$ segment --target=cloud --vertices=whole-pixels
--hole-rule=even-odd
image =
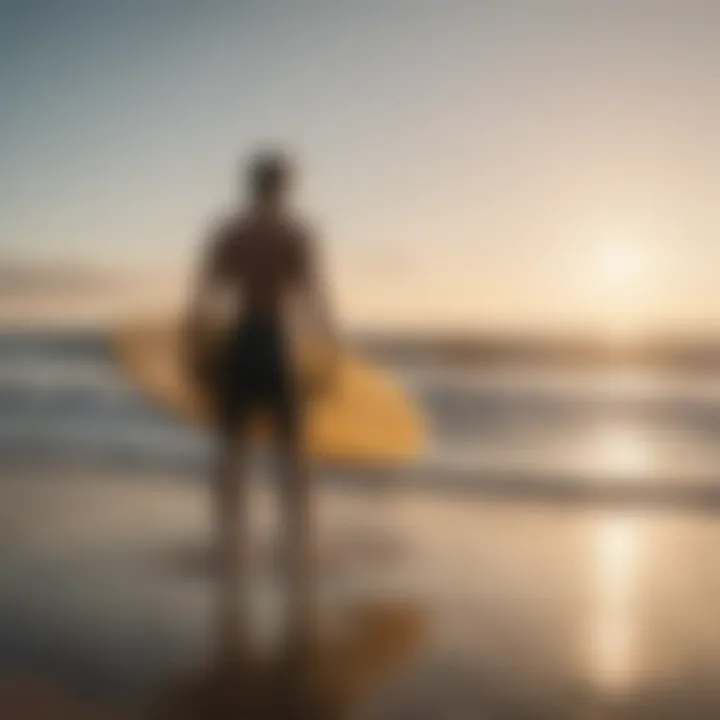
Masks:
[[[33,325],[106,325],[126,316],[150,312],[168,312],[177,308],[184,299],[182,282],[171,273],[148,270],[144,272],[132,272],[128,269],[112,271],[90,265],[53,263],[9,262],[0,258],[0,327]]]
[[[56,296],[74,297],[116,286],[120,283],[120,277],[104,271],[75,265],[43,264],[12,261],[4,261],[0,259],[0,298],[22,298]]]

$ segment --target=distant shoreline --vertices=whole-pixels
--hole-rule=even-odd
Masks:
[[[590,337],[512,333],[479,333],[473,336],[467,333],[407,332],[356,331],[349,335],[349,342],[381,361],[431,364],[442,362],[461,367],[509,365],[532,365],[538,367],[617,367],[714,374],[720,371],[720,337],[702,337],[691,339],[664,337],[649,338],[625,343],[610,343]],[[19,326],[0,329],[0,352],[18,343],[61,345],[65,348],[88,349],[107,353],[110,330],[98,327]]]
[[[474,337],[458,334],[422,334],[389,335],[382,333],[365,333],[360,343],[373,354],[380,357],[391,355],[395,358],[422,358],[430,362],[443,361],[463,366],[513,364],[560,367],[567,366],[647,368],[671,371],[702,372],[714,373],[720,371],[720,337],[687,339],[660,337],[622,342],[609,342],[597,338],[577,336],[486,333]]]

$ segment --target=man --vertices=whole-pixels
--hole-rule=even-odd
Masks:
[[[220,443],[214,494],[222,584],[219,613],[220,635],[231,649],[244,641],[247,630],[246,608],[238,607],[246,594],[238,595],[245,568],[246,481],[242,474],[246,428],[257,411],[264,411],[272,421],[280,462],[282,503],[285,532],[285,556],[289,582],[290,628],[308,628],[311,610],[310,531],[310,479],[305,465],[303,415],[288,336],[290,313],[300,304],[329,336],[333,335],[317,263],[315,240],[308,228],[292,214],[289,203],[293,170],[283,154],[262,153],[251,161],[248,174],[249,200],[246,207],[223,221],[208,240],[189,316],[186,347],[192,371],[212,397]],[[211,353],[202,337],[217,300],[224,296],[234,318]]]

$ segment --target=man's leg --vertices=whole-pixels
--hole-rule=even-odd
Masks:
[[[244,466],[244,449],[235,432],[222,431],[219,438],[218,461],[213,491],[213,514],[217,579],[217,589],[215,627],[217,651],[221,659],[246,654],[249,637],[248,596],[247,529],[247,481],[243,474]]]
[[[315,579],[313,538],[314,532],[312,513],[313,502],[310,472],[302,436],[298,429],[299,423],[287,419],[282,426],[279,447],[281,478],[281,503],[284,551],[284,567],[287,579],[288,637],[291,644],[306,642],[315,634]]]

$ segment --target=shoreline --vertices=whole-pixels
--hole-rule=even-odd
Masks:
[[[441,362],[457,368],[533,367],[539,369],[614,369],[690,373],[702,376],[720,375],[720,340],[717,334],[687,336],[660,333],[620,342],[588,334],[493,332],[462,333],[400,330],[393,332],[368,328],[349,332],[346,337],[349,345],[381,362],[411,363],[431,366]],[[99,325],[71,326],[16,323],[0,328],[0,340],[60,341],[111,348],[115,330],[113,326]]]
[[[542,506],[548,504],[580,508],[653,510],[657,509],[680,510],[714,515],[720,511],[720,477],[712,473],[693,478],[684,477],[598,476],[592,478],[546,471],[522,471],[513,469],[488,467],[484,469],[460,470],[430,464],[413,468],[387,467],[316,467],[313,472],[319,490],[330,489],[372,494],[395,493],[411,494],[427,499],[471,501],[477,503],[516,503]],[[102,462],[83,461],[73,462],[66,458],[62,460],[63,472],[94,476],[111,481],[121,478],[128,482],[141,482],[149,476],[164,483],[189,485],[199,487],[207,486],[206,473],[209,463],[200,460],[195,466],[181,461],[175,465],[165,462],[137,464],[125,460],[122,467],[113,468]],[[42,461],[4,460],[5,469],[16,477],[50,479],[57,474],[58,460],[49,457]],[[261,469],[256,472],[262,485],[273,486],[274,479],[264,476]]]

